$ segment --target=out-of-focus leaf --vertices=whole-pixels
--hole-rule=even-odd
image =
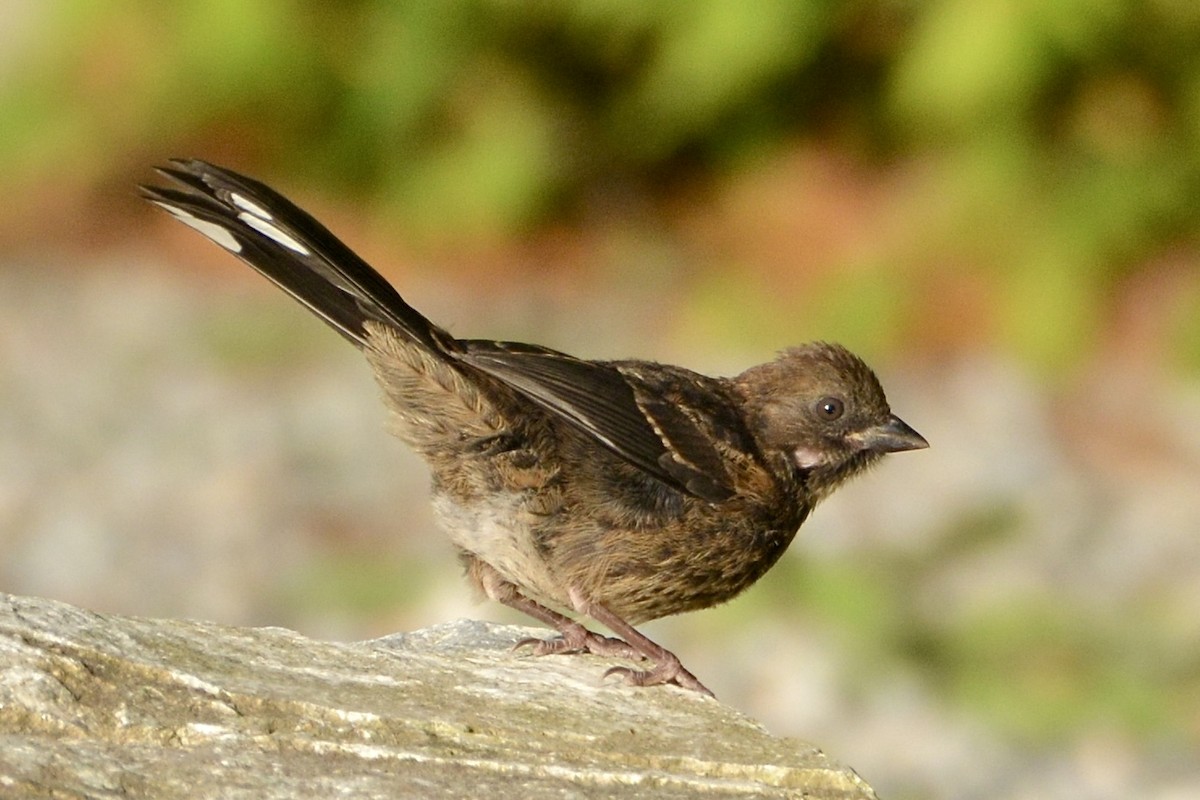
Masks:
[[[943,0],[928,7],[898,61],[893,74],[892,103],[910,128],[925,132],[952,131],[962,134],[985,125],[1016,126],[1051,68],[1045,42],[1034,25],[1027,4],[1013,0],[980,3],[969,0]]]
[[[703,135],[724,117],[745,104],[779,75],[805,63],[827,31],[832,6],[823,0],[810,0],[800,3],[783,0],[762,0],[733,4],[717,0],[705,0],[676,6],[668,22],[660,29],[657,51],[640,81],[618,103],[613,120],[614,134],[622,145],[648,159],[668,155],[683,142]]]
[[[552,198],[552,191],[563,164],[552,110],[543,106],[534,90],[515,81],[485,80],[457,88],[451,128],[443,141],[433,143],[415,164],[401,158],[394,161],[388,198],[413,234],[448,233],[478,238],[516,231],[529,224]]]

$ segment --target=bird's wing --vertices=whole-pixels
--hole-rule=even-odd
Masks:
[[[309,214],[266,185],[228,169],[197,160],[175,160],[159,171],[183,188],[142,186],[144,196],[255,268],[309,308],[357,346],[368,346],[367,322],[380,322],[402,332],[469,376],[473,372],[510,388],[568,423],[641,470],[672,486],[712,502],[726,499],[734,492],[719,456],[702,429],[664,397],[656,387],[616,365],[585,361],[535,345],[458,341],[407,304],[387,281]]]
[[[730,478],[717,451],[706,432],[658,390],[619,364],[583,360],[546,348],[515,343],[469,340],[455,359],[493,377],[564,420],[643,471],[679,489],[714,503],[730,498],[734,490]]]

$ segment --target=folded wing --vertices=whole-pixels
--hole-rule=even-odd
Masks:
[[[143,196],[261,272],[358,347],[369,347],[368,321],[388,325],[479,382],[482,388],[498,383],[558,417],[642,471],[676,488],[715,503],[734,493],[721,458],[707,433],[660,391],[618,364],[588,361],[534,345],[455,339],[407,304],[392,285],[321,224],[272,188],[238,173],[197,160],[175,160],[159,171],[183,188],[142,187]]]
[[[734,492],[722,460],[711,439],[690,417],[633,374],[612,363],[587,361],[544,348],[529,345],[470,340],[459,359],[505,383],[545,409],[565,419],[633,465],[667,483],[711,502],[727,499]]]

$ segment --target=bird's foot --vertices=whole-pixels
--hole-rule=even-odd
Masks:
[[[619,675],[626,683],[636,686],[653,686],[665,684],[673,684],[715,698],[714,694],[686,669],[682,665],[678,658],[669,653],[670,658],[659,662],[650,670],[639,670],[621,666],[609,668],[604,674],[605,679],[611,675]]]
[[[622,658],[633,660],[643,660],[645,656],[623,640],[594,633],[580,625],[569,628],[561,634],[549,639],[527,638],[515,643],[514,650],[529,646],[535,656],[559,654],[569,654],[585,652],[600,656]]]

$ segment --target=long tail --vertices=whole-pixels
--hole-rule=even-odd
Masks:
[[[237,173],[199,160],[175,159],[157,171],[186,188],[182,189],[140,186],[144,197],[241,259],[293,296],[359,348],[367,345],[366,322],[385,323],[437,352],[458,351],[458,342],[407,304],[386,280],[314,218],[268,186]]]
[[[657,387],[616,363],[586,361],[543,347],[514,343],[456,339],[417,312],[374,270],[316,220],[265,184],[199,160],[174,160],[159,172],[180,184],[183,189],[142,186],[144,196],[269,278],[367,353],[399,419],[401,436],[425,453],[436,451],[450,441],[460,444],[471,430],[481,439],[493,436],[507,424],[496,408],[522,397],[640,469],[673,487],[713,502],[725,501],[734,491],[710,436]],[[397,360],[392,340],[370,329],[380,324],[413,343]]]

